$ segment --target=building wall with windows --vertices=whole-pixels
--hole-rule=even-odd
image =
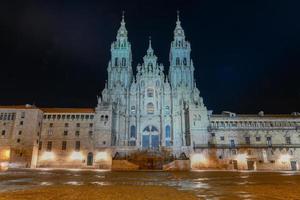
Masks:
[[[221,115],[210,115],[210,126],[207,128],[210,135],[210,139],[207,145],[201,145],[195,144],[195,152],[202,153],[212,161],[201,164],[211,165],[215,165],[220,168],[233,169],[246,169],[269,170],[290,170],[295,167],[299,170],[300,154],[300,115],[296,113],[289,115],[264,115],[262,111],[257,115],[237,115],[233,113],[226,112]],[[211,150],[210,154],[206,150],[207,148]]]
[[[42,111],[34,106],[28,105],[23,106],[0,106],[0,128],[1,132],[0,139],[0,149],[2,160],[8,160],[16,167],[28,167],[33,166],[34,168],[36,164],[37,154],[37,148],[41,131],[42,115]]]
[[[94,109],[71,109],[43,108],[43,119],[41,135],[39,143],[38,166],[41,167],[73,167],[86,166],[87,154],[94,151]]]

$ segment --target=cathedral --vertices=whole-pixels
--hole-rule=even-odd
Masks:
[[[194,65],[191,56],[191,47],[184,34],[179,15],[177,13],[177,19],[170,47],[168,73],[163,64],[157,62],[157,57],[149,39],[149,44],[142,62],[136,66],[137,74],[133,73],[131,46],[123,15],[115,40],[111,45],[111,55],[107,68],[107,81],[95,108],[43,108],[32,105],[0,106],[0,168],[77,168],[123,170],[154,169],[173,170],[219,169],[234,170],[299,170],[300,154],[300,115],[297,111],[290,114],[273,115],[266,114],[262,111],[256,115],[240,114],[224,111],[220,114],[214,114],[205,107],[194,77]]]
[[[182,147],[190,147],[193,142],[198,141],[202,143],[207,143],[207,137],[205,134],[208,124],[208,118],[207,111],[195,82],[194,77],[194,69],[193,62],[190,56],[191,50],[190,43],[186,40],[184,31],[178,16],[174,33],[174,38],[171,43],[169,56],[170,64],[168,73],[164,73],[164,65],[157,62],[158,59],[151,45],[151,38],[142,64],[137,65],[137,74],[133,75],[131,45],[128,39],[128,33],[125,26],[124,15],[120,27],[118,31],[116,39],[111,46],[111,58],[108,64],[108,80],[102,93],[102,98],[99,97],[96,111],[100,117],[106,115],[111,118],[112,128],[108,133],[111,138],[110,144],[113,146],[127,146],[144,149],[158,149],[161,147],[167,147],[179,152],[182,151]],[[104,127],[98,124],[100,130]]]

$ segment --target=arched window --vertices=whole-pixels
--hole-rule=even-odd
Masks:
[[[180,65],[180,58],[178,56],[176,59],[176,64],[177,66]]]
[[[126,66],[126,58],[122,58],[122,66]]]
[[[130,128],[130,137],[132,138],[136,138],[136,129],[134,125],[133,124]]]
[[[171,136],[170,130],[170,126],[168,124],[165,129],[166,134],[165,132],[166,136],[166,138],[170,138]]]
[[[148,103],[147,106],[147,113],[150,114],[154,114],[154,104],[152,103]]]
[[[115,66],[118,66],[118,58],[115,58]]]
[[[185,65],[187,65],[187,60],[185,56],[183,60],[183,65],[187,66]]]

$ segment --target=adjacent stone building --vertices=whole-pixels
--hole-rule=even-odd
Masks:
[[[224,112],[219,115],[215,115],[208,111],[204,104],[194,78],[194,65],[190,56],[191,50],[190,44],[187,40],[178,15],[170,48],[168,74],[163,65],[159,63],[149,38],[149,46],[143,59],[143,63],[137,66],[137,73],[133,75],[131,45],[128,39],[128,34],[123,16],[116,39],[111,46],[111,57],[107,68],[108,80],[95,108],[38,108],[32,105],[20,106],[0,106],[0,162],[10,167],[25,167],[82,168],[121,169],[138,169],[144,163],[157,166],[166,170],[187,169],[211,169],[268,170],[298,170],[300,158],[300,113],[293,113],[289,115],[266,115],[262,112],[256,115],[240,115],[229,112]]]

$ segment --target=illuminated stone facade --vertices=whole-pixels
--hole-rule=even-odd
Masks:
[[[191,50],[190,44],[185,38],[185,34],[178,16],[169,55],[169,70],[166,75],[163,65],[158,63],[158,59],[154,52],[150,39],[148,48],[142,64],[138,64],[136,75],[133,75],[131,46],[123,17],[116,39],[111,46],[111,58],[108,64],[108,79],[102,94],[98,99],[98,103],[95,109],[65,108],[39,108],[30,105],[22,106],[0,106],[0,164],[14,167],[90,168],[112,169],[115,158],[115,168],[137,169],[139,165],[129,162],[128,156],[137,152],[151,152],[161,155],[166,152],[173,158],[161,168],[171,170],[190,168],[195,169],[215,168],[220,169],[281,170],[299,170],[300,154],[300,113],[294,113],[290,115],[264,115],[263,111],[256,115],[238,115],[226,111],[219,115],[214,115],[206,109],[194,79],[194,65],[190,56]],[[186,158],[190,160],[179,161]]]

